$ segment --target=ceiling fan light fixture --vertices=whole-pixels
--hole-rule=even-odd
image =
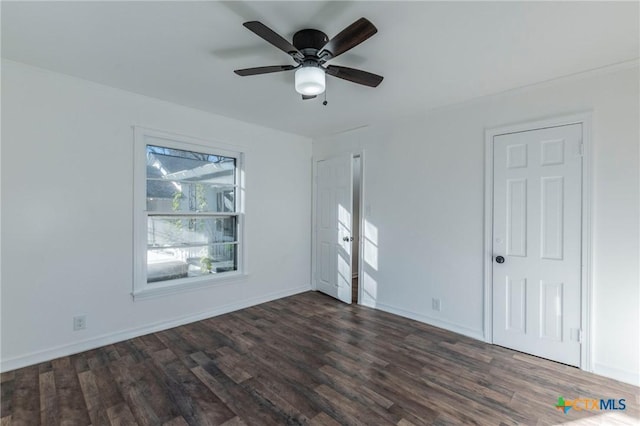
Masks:
[[[323,68],[314,66],[306,66],[298,69],[295,73],[295,88],[298,93],[303,95],[310,96],[318,95],[324,92],[326,83],[325,76],[325,71]]]

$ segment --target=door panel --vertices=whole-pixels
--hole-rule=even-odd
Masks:
[[[352,267],[352,160],[351,153],[343,156],[316,162],[316,224],[317,228],[316,241],[316,288],[321,291],[346,303],[351,303],[352,299],[351,285]]]
[[[506,226],[507,238],[507,250],[506,252],[508,256],[515,256],[526,257],[526,250],[527,246],[526,242],[527,232],[526,234],[527,204],[527,179],[509,179],[507,182],[507,222]]]
[[[581,250],[582,158],[580,152],[582,129],[581,124],[576,124],[497,136],[494,139],[494,163],[493,250],[494,256],[504,256],[504,263],[493,262],[493,329],[494,343],[575,366],[579,365],[581,347],[575,331],[580,329],[581,273]]]
[[[540,337],[561,342],[562,340],[562,311],[563,283],[550,283],[541,281],[540,322]]]
[[[542,177],[541,182],[541,258],[548,259],[563,260],[563,243],[564,239],[563,230],[563,216],[564,198],[563,194],[564,180],[562,176],[554,176],[550,177]]]

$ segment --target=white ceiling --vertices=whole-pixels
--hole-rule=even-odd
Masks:
[[[395,116],[403,116],[551,79],[639,58],[639,2],[365,2],[12,2],[2,1],[2,57],[237,119],[308,136],[339,132]],[[328,77],[328,106],[323,106],[321,100],[302,101],[293,88],[293,72],[246,77],[235,76],[233,69],[293,63],[289,57],[241,26],[244,21],[259,20],[290,40],[297,29],[317,28],[331,37],[360,17],[366,17],[378,27],[378,34],[330,63],[363,69],[386,77],[376,90]]]

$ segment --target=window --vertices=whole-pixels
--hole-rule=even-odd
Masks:
[[[188,288],[207,286],[220,280],[242,276],[242,228],[243,218],[240,212],[242,153],[215,148],[201,141],[136,127],[135,138],[135,253],[134,297],[143,297],[175,292]]]

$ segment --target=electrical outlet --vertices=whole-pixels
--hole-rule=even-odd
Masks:
[[[86,329],[86,315],[82,315],[80,316],[75,316],[73,319],[73,330],[76,331]]]
[[[433,298],[432,301],[432,309],[435,311],[440,311],[441,309],[441,302],[439,298]]]

